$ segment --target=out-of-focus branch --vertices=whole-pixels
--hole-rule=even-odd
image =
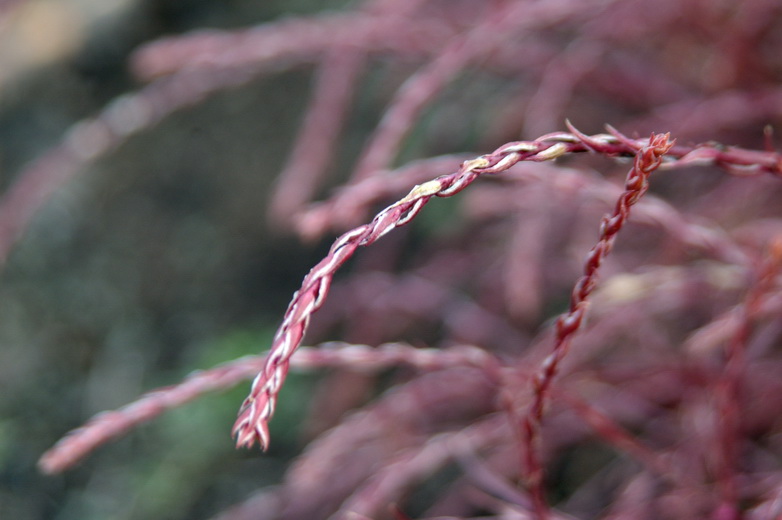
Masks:
[[[147,393],[131,404],[114,411],[103,412],[90,419],[85,425],[71,432],[42,456],[39,465],[42,471],[50,474],[65,471],[98,447],[125,434],[135,427],[151,420],[168,411],[190,402],[207,393],[226,390],[245,380],[251,379],[264,366],[265,356],[248,356],[224,364],[211,369],[195,372],[178,384],[157,389]],[[492,356],[478,347],[460,346],[448,349],[421,349],[399,343],[382,344],[376,348],[365,345],[332,342],[316,347],[301,347],[290,361],[297,369],[307,369],[336,366],[353,370],[373,372],[390,366],[402,364],[416,367],[421,370],[435,370],[457,366],[472,366],[487,367],[493,364]]]

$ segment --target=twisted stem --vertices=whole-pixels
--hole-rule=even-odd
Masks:
[[[309,272],[290,303],[274,339],[264,367],[253,382],[250,394],[244,401],[233,429],[238,446],[250,447],[257,441],[265,450],[270,442],[268,424],[274,413],[277,397],[288,371],[291,356],[302,341],[312,315],[322,306],[335,273],[354,253],[358,247],[370,245],[395,228],[409,223],[432,197],[450,197],[465,188],[481,175],[499,173],[522,161],[547,161],[569,153],[592,151],[610,156],[636,155],[636,163],[628,180],[626,194],[621,197],[614,216],[604,219],[601,234],[605,237],[593,251],[587,263],[587,273],[591,273],[577,285],[571,310],[559,323],[557,329],[564,345],[568,336],[578,328],[584,312],[584,301],[594,285],[594,274],[627,216],[629,206],[635,203],[644,191],[647,175],[661,164],[663,154],[671,148],[666,136],[654,136],[651,141],[629,139],[618,133],[587,136],[571,128],[572,133],[561,132],[545,135],[534,141],[523,141],[506,144],[489,154],[464,162],[457,172],[439,177],[413,188],[408,195],[378,213],[372,221],[345,233],[335,241],[326,257]],[[560,347],[540,381],[541,390],[538,394],[543,395],[566,348]],[[535,406],[534,416],[542,415],[543,402]],[[530,433],[538,428],[531,422]]]
[[[623,193],[619,196],[613,213],[602,217],[599,240],[586,257],[583,275],[576,283],[571,295],[569,311],[557,318],[555,329],[555,341],[552,351],[541,364],[539,371],[533,378],[533,395],[532,402],[522,422],[522,431],[524,443],[524,463],[536,513],[539,518],[548,518],[548,508],[544,498],[543,471],[536,447],[542,420],[551,385],[562,360],[568,352],[571,340],[582,324],[588,307],[588,297],[596,286],[598,272],[605,258],[611,252],[616,236],[629,217],[630,209],[647,191],[649,175],[661,165],[663,156],[674,147],[669,134],[652,135],[648,144],[639,149],[635,156],[633,166],[628,173]]]

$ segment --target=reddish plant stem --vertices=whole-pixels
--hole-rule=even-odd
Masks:
[[[247,356],[209,369],[192,373],[178,384],[156,389],[145,394],[132,403],[114,411],[103,412],[93,417],[83,426],[69,433],[40,458],[39,467],[44,473],[53,474],[65,471],[100,446],[123,435],[135,427],[150,421],[168,411],[193,401],[207,393],[229,389],[241,382],[250,379],[264,367],[265,356]],[[333,366],[370,373],[394,365],[409,365],[421,370],[435,370],[460,366],[475,366],[491,369],[496,361],[490,354],[479,348],[465,345],[444,349],[423,349],[400,343],[383,344],[375,347],[363,345],[332,342],[314,347],[300,347],[290,363],[300,369]]]
[[[253,382],[250,394],[243,404],[233,430],[238,446],[251,446],[257,441],[266,449],[269,441],[268,422],[273,415],[278,393],[286,377],[291,356],[302,340],[312,315],[322,305],[333,277],[339,267],[351,257],[358,247],[372,244],[394,228],[408,223],[433,196],[449,197],[464,189],[482,174],[503,172],[521,160],[540,161],[550,160],[570,152],[594,150],[610,154],[633,154],[647,143],[605,134],[589,137],[579,134],[557,133],[544,136],[535,141],[508,143],[490,154],[465,162],[457,172],[439,177],[416,187],[404,198],[382,211],[368,224],[356,228],[344,234],[336,240],[327,256],[310,271],[291,301],[273,341],[265,367]]]
[[[612,134],[585,135],[569,125],[571,133],[559,132],[545,135],[536,140],[507,143],[490,154],[465,162],[457,172],[442,176],[415,187],[407,196],[379,213],[370,223],[351,230],[337,239],[326,258],[312,269],[291,301],[272,344],[264,369],[254,380],[250,394],[243,404],[233,430],[238,446],[251,446],[257,441],[265,448],[269,442],[268,423],[273,414],[277,396],[287,374],[290,357],[301,341],[313,314],[322,304],[336,270],[351,257],[358,247],[370,245],[394,228],[409,223],[433,196],[450,197],[465,188],[482,174],[501,173],[520,161],[546,161],[571,153],[590,151],[608,156],[635,155],[637,175],[628,180],[628,190],[634,190],[620,198],[617,208],[618,214],[605,219],[601,233],[612,238],[624,222],[628,209],[640,196],[645,175],[662,164],[662,147],[675,158],[669,165],[702,164],[717,164],[747,173],[768,172],[778,174],[782,171],[782,159],[779,154],[708,145],[692,147],[675,147],[663,140],[667,136],[655,136],[658,142],[652,146],[647,140],[632,140],[611,129]],[[565,344],[583,316],[585,298],[594,287],[581,281],[574,291],[580,301],[559,323],[557,329]],[[594,272],[612,243],[611,239],[601,241],[588,259],[587,266],[590,281],[594,282]],[[537,423],[533,419],[529,430],[536,435]],[[547,387],[552,374],[540,380]],[[543,397],[534,408],[543,408]],[[551,372],[551,364],[546,363],[546,373]]]
[[[739,519],[743,517],[739,503],[740,495],[738,479],[740,462],[741,428],[742,406],[741,401],[742,381],[746,368],[746,351],[752,327],[752,323],[757,317],[766,295],[771,291],[782,266],[782,236],[772,242],[768,255],[758,267],[757,276],[746,295],[744,303],[737,309],[740,322],[727,346],[725,366],[720,378],[716,385],[719,423],[717,427],[718,437],[718,483],[720,502],[715,518],[724,518]]]
[[[635,156],[633,166],[628,174],[624,191],[620,196],[612,214],[604,216],[601,222],[599,240],[586,257],[583,275],[577,282],[572,292],[569,311],[558,318],[555,328],[555,341],[551,354],[545,358],[533,380],[533,399],[529,409],[522,421],[521,427],[524,440],[523,461],[533,499],[535,512],[538,518],[544,519],[549,516],[543,481],[543,469],[537,453],[538,436],[550,387],[562,361],[568,351],[571,339],[582,324],[587,308],[589,295],[596,286],[598,272],[605,258],[611,251],[616,236],[630,215],[630,207],[636,203],[648,189],[648,176],[662,164],[662,156],[670,151],[673,145],[668,134],[652,135],[649,144],[639,149]]]

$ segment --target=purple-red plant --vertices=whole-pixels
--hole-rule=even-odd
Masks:
[[[282,21],[244,30],[200,32],[150,43],[135,53],[133,71],[151,84],[112,103],[103,113],[74,127],[60,145],[23,171],[0,204],[0,257],[5,258],[37,208],[73,174],[179,108],[201,102],[208,95],[287,67],[316,65],[312,100],[268,207],[270,223],[309,240],[340,232],[325,258],[311,269],[290,302],[268,352],[204,370],[115,411],[102,413],[65,437],[40,459],[40,469],[51,474],[66,470],[100,445],[207,392],[226,389],[255,377],[232,430],[238,446],[267,448],[278,396],[290,369],[327,366],[371,375],[394,366],[407,366],[376,399],[358,403],[342,395],[332,380],[314,400],[331,405],[330,412],[313,410],[313,421],[328,424],[290,467],[283,483],[225,512],[218,518],[408,518],[415,487],[446,468],[456,465],[459,475],[438,487],[415,514],[423,518],[655,518],[768,519],[782,517],[782,357],[782,155],[774,150],[773,129],[782,119],[781,7],[774,1],[754,0],[738,4],[696,1],[536,0],[497,1],[369,0],[350,11]],[[337,153],[353,98],[362,92],[361,72],[380,61],[398,86],[351,172],[340,165],[343,185],[316,203]],[[398,158],[430,152],[451,128],[473,128],[486,155],[454,154],[404,161]],[[437,224],[443,233],[415,231],[425,206],[458,195],[459,206]],[[479,100],[470,106],[448,87],[472,77],[492,80],[472,85]],[[340,279],[336,272],[364,246],[378,254]],[[318,339],[337,329],[343,342],[301,347],[308,332]],[[606,133],[590,135],[577,129],[609,126]]]

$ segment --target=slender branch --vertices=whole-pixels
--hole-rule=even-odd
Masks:
[[[726,348],[726,357],[724,369],[716,385],[719,423],[717,427],[718,435],[718,485],[721,497],[721,509],[726,512],[730,511],[730,517],[738,517],[740,509],[739,501],[740,497],[738,480],[740,457],[742,405],[741,400],[742,386],[747,364],[746,355],[747,345],[750,338],[753,321],[757,319],[764,301],[773,288],[782,267],[782,237],[778,237],[770,246],[768,255],[757,268],[756,279],[749,289],[743,303],[736,309],[737,327]]]
[[[503,172],[521,160],[538,161],[550,160],[568,153],[595,150],[612,155],[631,154],[646,145],[646,141],[637,141],[606,134],[589,137],[566,133],[554,133],[542,137],[535,141],[509,143],[491,153],[463,163],[457,172],[442,176],[415,187],[407,196],[383,210],[370,222],[345,233],[334,242],[327,256],[310,271],[290,303],[274,339],[264,368],[253,381],[251,392],[243,404],[233,430],[238,446],[251,447],[257,440],[265,450],[269,442],[268,422],[273,415],[278,394],[287,374],[291,356],[301,342],[308,327],[310,318],[323,304],[334,274],[354,253],[358,247],[370,245],[395,228],[410,222],[433,196],[449,197],[464,189],[482,174]]]
[[[39,462],[40,469],[47,474],[59,473],[69,468],[100,446],[125,434],[139,425],[148,422],[165,413],[211,392],[228,390],[243,381],[250,379],[263,368],[265,356],[246,356],[209,369],[192,373],[178,384],[156,389],[145,394],[132,403],[114,411],[103,412],[93,417],[83,426],[71,432],[43,455]],[[482,349],[465,345],[444,349],[423,349],[400,343],[383,344],[377,347],[337,342],[331,342],[319,346],[299,348],[290,363],[300,369],[331,366],[363,371],[375,371],[395,365],[410,365],[422,370],[434,370],[459,366],[471,366],[488,367],[494,363],[492,356]]]
[[[545,392],[567,347],[567,342],[583,318],[585,299],[593,288],[595,272],[604,255],[608,253],[615,234],[623,224],[631,205],[635,203],[645,189],[646,176],[654,169],[663,166],[663,149],[672,159],[668,166],[692,164],[718,164],[724,167],[750,174],[765,172],[777,174],[782,173],[782,156],[772,152],[755,152],[738,148],[704,145],[692,147],[674,147],[662,136],[654,136],[654,143],[644,139],[630,139],[611,129],[611,134],[584,135],[570,125],[571,133],[559,132],[545,135],[535,140],[508,143],[489,154],[464,162],[458,171],[416,186],[407,196],[383,210],[369,223],[347,232],[336,240],[327,256],[309,272],[290,303],[274,339],[264,368],[254,380],[250,394],[243,403],[233,430],[238,446],[250,447],[257,441],[265,449],[269,444],[268,422],[273,415],[278,393],[287,374],[290,357],[301,342],[311,317],[323,303],[334,275],[341,265],[351,257],[359,246],[370,245],[395,228],[409,223],[432,197],[450,197],[465,188],[481,175],[500,173],[521,161],[548,161],[566,154],[590,151],[609,156],[636,156],[636,164],[631,172],[626,189],[617,206],[616,214],[604,220],[601,232],[604,238],[590,256],[587,263],[587,273],[574,290],[574,305],[569,313],[558,322],[558,351],[544,367],[544,374],[539,380],[536,401],[530,415],[528,430],[532,446],[545,399]]]
[[[585,262],[584,274],[577,282],[572,292],[569,311],[557,319],[555,342],[551,354],[544,359],[539,372],[533,379],[533,401],[522,423],[525,446],[524,455],[524,463],[533,497],[537,516],[542,519],[548,517],[548,508],[545,502],[543,482],[543,471],[536,448],[545,405],[548,399],[549,389],[563,359],[568,351],[571,339],[583,322],[587,308],[589,296],[596,286],[598,272],[605,258],[610,252],[617,234],[622,228],[630,213],[630,207],[636,203],[648,189],[648,176],[662,164],[662,156],[670,151],[673,145],[668,134],[652,135],[648,144],[639,149],[635,156],[633,167],[629,171],[625,185],[625,191],[620,195],[613,213],[603,217],[600,228],[600,238],[595,246],[589,253]]]

